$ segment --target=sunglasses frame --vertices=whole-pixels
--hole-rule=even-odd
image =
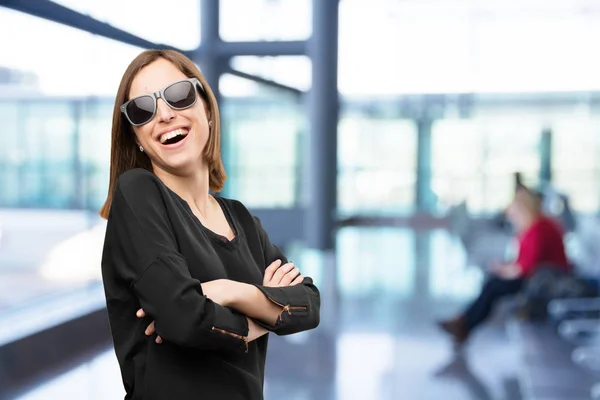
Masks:
[[[193,77],[191,78],[183,79],[172,83],[165,87],[153,93],[141,95],[129,100],[120,106],[120,110],[125,116],[131,125],[136,127],[144,125],[151,121],[155,116],[157,112],[157,100],[161,98],[171,108],[175,110],[181,110],[189,108],[195,105],[200,94],[198,88],[198,86],[204,95],[206,93],[202,84],[197,78]],[[194,88],[195,96],[193,103],[188,106],[179,108],[173,106],[165,99],[164,92],[173,86],[183,82],[190,82]],[[136,124],[132,122],[127,112],[127,106],[133,101],[143,97],[151,97],[154,101],[154,110],[152,116],[146,121],[142,123]]]

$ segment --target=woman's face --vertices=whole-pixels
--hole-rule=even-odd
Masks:
[[[529,195],[518,192],[514,199],[507,209],[507,216],[509,220],[515,227],[518,230],[526,229],[531,222],[535,217],[536,214],[534,210],[536,200]]]
[[[209,130],[207,115],[204,103],[200,96],[192,107],[182,110],[174,110],[165,103],[163,99],[157,99],[156,112],[151,121],[138,127],[133,127],[138,145],[141,145],[151,161],[155,172],[157,168],[170,173],[180,175],[187,175],[198,170],[204,161],[203,150],[208,140]],[[156,92],[177,81],[188,78],[177,68],[170,61],[160,58],[139,71],[132,82],[129,94],[129,99],[139,96]]]
[[[523,206],[517,201],[513,200],[513,201],[507,208],[506,212],[508,219],[511,223],[517,230],[521,230],[523,227],[526,214]]]

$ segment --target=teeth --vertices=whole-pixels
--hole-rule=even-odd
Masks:
[[[167,140],[180,135],[184,136],[188,134],[188,131],[185,129],[181,129],[181,128],[166,133],[162,135],[161,136],[159,140],[163,145]]]

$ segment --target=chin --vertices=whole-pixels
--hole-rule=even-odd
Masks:
[[[168,172],[173,173],[177,175],[186,175],[190,173],[195,167],[193,161],[188,157],[170,157],[162,160],[161,159],[160,168]]]

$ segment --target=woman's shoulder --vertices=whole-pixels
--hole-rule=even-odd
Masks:
[[[561,237],[563,236],[564,230],[562,225],[560,221],[554,218],[547,216],[542,216],[541,228],[553,234],[555,234]]]
[[[156,187],[159,180],[157,176],[153,173],[145,169],[141,168],[134,168],[124,172],[118,177],[117,182],[117,186],[120,190],[124,190],[128,191],[133,190],[143,189],[147,187]]]
[[[154,173],[142,168],[136,168],[125,171],[117,178],[116,190],[120,192],[119,195],[129,203],[133,203],[137,204],[144,203],[151,203],[155,200],[163,196],[164,190],[164,186],[158,177]]]

